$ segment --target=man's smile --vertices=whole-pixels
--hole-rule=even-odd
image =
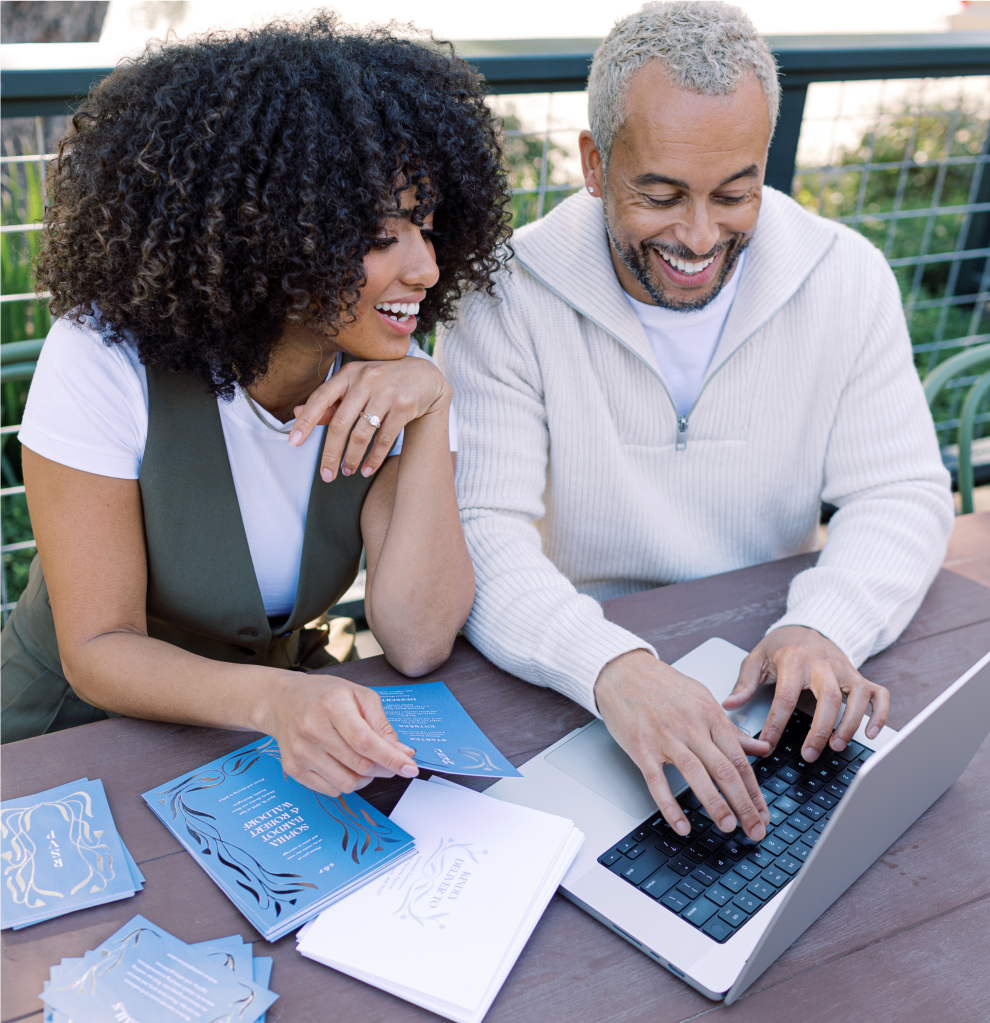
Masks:
[[[671,255],[658,248],[651,247],[651,251],[658,257],[655,262],[664,275],[676,288],[699,289],[709,284],[717,274],[723,262],[722,258],[728,246],[725,246],[714,255],[698,261],[691,261]]]

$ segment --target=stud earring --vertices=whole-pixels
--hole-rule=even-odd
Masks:
[[[594,192],[594,187],[592,186],[588,186],[588,191],[593,194]]]

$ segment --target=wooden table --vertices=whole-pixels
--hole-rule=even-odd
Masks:
[[[753,985],[746,997],[729,1008],[708,1001],[561,897],[556,895],[487,1017],[489,1023],[633,1023],[676,1023],[705,1013],[729,1021],[816,1021],[986,1023],[990,1018],[990,740],[955,785]],[[139,793],[249,742],[243,733],[115,719],[3,747],[3,798],[21,796],[86,775],[103,779],[119,831],[147,877],[146,889],[134,898],[70,915],[3,936],[2,1023],[41,1019],[38,995],[51,964],[93,948],[135,913],[141,913],[187,942],[238,932],[275,960],[272,987],[282,995],[268,1015],[269,1021],[381,1023],[434,1020],[438,1017],[298,956],[291,935],[268,947],[144,805]],[[959,518],[948,557],[919,612],[896,643],[866,664],[865,675],[891,688],[891,726],[901,727],[990,648],[990,515]],[[788,581],[817,557],[801,556],[608,602],[607,616],[651,641],[670,662],[713,635],[750,648],[783,610]],[[558,694],[527,685],[497,670],[461,639],[448,663],[423,681],[443,678],[476,721],[515,764],[520,764],[590,718],[586,712]],[[379,657],[337,668],[341,674],[367,685],[406,682]],[[406,783],[377,782],[364,793],[385,813],[392,809]]]

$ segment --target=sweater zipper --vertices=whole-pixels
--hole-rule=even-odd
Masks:
[[[676,450],[680,451],[686,449],[687,443],[688,419],[686,415],[679,415],[677,422],[678,427],[677,432]]]

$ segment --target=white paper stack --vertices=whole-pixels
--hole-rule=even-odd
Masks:
[[[459,1023],[481,1022],[583,842],[583,835],[570,820],[488,797],[460,786],[413,780],[390,818],[415,838],[417,855],[328,909],[298,933],[299,953]]]

